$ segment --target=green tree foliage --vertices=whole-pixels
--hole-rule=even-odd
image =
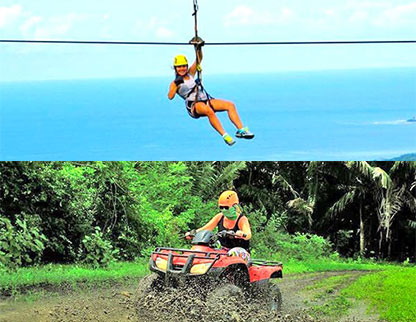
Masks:
[[[45,236],[39,232],[39,228],[32,225],[33,221],[24,219],[20,216],[16,216],[16,219],[13,225],[9,219],[0,217],[0,266],[12,269],[30,264],[34,264],[38,263],[45,247],[44,244],[47,240]]]
[[[57,262],[68,263],[80,260],[93,265],[105,265],[114,258],[128,260],[147,255],[156,246],[186,246],[183,235],[188,230],[202,226],[218,212],[217,203],[219,194],[226,189],[233,189],[238,192],[244,213],[249,219],[253,232],[252,247],[257,254],[277,253],[282,257],[310,258],[328,255],[331,247],[345,255],[352,256],[361,250],[362,256],[389,256],[402,261],[409,257],[414,260],[416,249],[415,228],[416,214],[415,162],[177,162],[127,162],[0,162],[0,226],[2,230],[0,253],[2,265],[17,266],[41,262]]]
[[[90,234],[85,236],[82,240],[80,248],[79,247],[78,257],[81,262],[88,264],[94,267],[106,267],[111,262],[112,262],[117,255],[119,251],[113,249],[112,243],[109,241],[104,239],[103,233],[99,227],[95,227],[95,231]]]

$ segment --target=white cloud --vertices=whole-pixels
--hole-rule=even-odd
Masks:
[[[237,6],[232,12],[225,16],[225,25],[233,25],[244,24],[248,24],[253,21],[254,16],[255,16],[254,12],[251,8],[244,6]]]
[[[269,25],[287,22],[294,17],[294,13],[291,9],[287,8],[282,8],[275,12],[258,12],[251,8],[243,5],[238,5],[240,6],[235,7],[233,11],[226,15],[223,20],[225,26],[252,25]]]
[[[1,28],[14,21],[21,15],[22,11],[22,7],[19,5],[14,5],[10,7],[0,7],[0,28]]]
[[[156,36],[160,38],[168,38],[174,35],[172,31],[168,29],[163,27],[159,27],[156,31]]]
[[[377,25],[401,25],[411,23],[416,29],[416,2],[405,5],[401,5],[389,8],[384,10],[378,19],[375,21]]]
[[[77,22],[81,20],[86,19],[86,15],[73,13],[68,14],[63,16],[55,16],[48,19],[47,20],[41,17],[37,16],[33,16],[29,18],[21,25],[20,29],[25,37],[32,37],[39,40],[51,39],[57,36],[61,36],[66,34],[73,26]]]
[[[335,10],[333,9],[326,9],[325,11],[324,9],[324,14],[328,16],[334,16],[335,14]]]
[[[357,10],[368,10],[385,9],[391,7],[392,5],[391,1],[348,1],[346,5],[346,9]]]
[[[39,16],[33,16],[29,18],[20,26],[20,29],[22,33],[25,37],[28,36],[29,33],[32,28],[36,25],[43,21],[43,18]]]
[[[365,11],[359,10],[361,11],[355,11],[348,19],[349,22],[354,23],[366,21],[366,20],[368,17],[368,13]]]
[[[404,26],[416,28],[416,2],[412,2],[407,4],[395,5],[394,2],[388,1],[350,1],[345,7],[345,12],[351,12],[351,14],[347,21],[354,23],[357,22],[365,22],[371,25],[379,27],[404,27]]]
[[[137,20],[133,29],[132,32],[139,35],[143,37],[149,37],[149,34],[153,34],[159,38],[168,38],[173,36],[174,32],[169,28],[165,27],[168,23],[165,21],[161,20],[154,16],[147,20],[140,20],[142,19]]]

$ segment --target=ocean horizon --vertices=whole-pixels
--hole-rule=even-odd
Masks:
[[[188,116],[183,101],[178,97],[171,101],[167,100],[167,91],[173,75],[143,78],[0,82],[0,160],[11,160],[230,160],[375,160],[388,159],[416,152],[416,122],[408,122],[416,113],[416,68],[389,68],[384,69],[334,70],[261,74],[204,75],[204,85],[212,96],[233,101],[236,105],[242,121],[257,135],[253,140],[238,140],[232,148],[226,145],[219,134],[210,125],[207,118],[193,119]],[[220,119],[228,133],[234,135],[236,130],[225,113],[218,113]]]

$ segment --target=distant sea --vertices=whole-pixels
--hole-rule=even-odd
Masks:
[[[416,152],[416,122],[406,122],[416,114],[416,68],[394,68],[386,69],[352,70],[308,72],[289,72],[272,74],[204,75],[204,86],[213,97],[228,99],[235,102],[242,120],[257,136],[251,141],[238,140],[232,148],[225,145],[220,135],[213,130],[205,117],[197,120],[188,117],[182,99],[167,100],[167,90],[172,76],[153,78],[48,81],[0,83],[0,160],[373,160],[390,159],[406,154]],[[226,113],[219,113],[220,118],[226,130],[234,135],[235,129],[228,119]]]

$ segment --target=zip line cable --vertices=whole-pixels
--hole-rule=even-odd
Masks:
[[[340,44],[338,45],[353,44],[388,44],[411,43],[416,43],[416,40],[361,40],[339,41],[274,41],[252,42],[204,42],[198,37],[197,18],[197,13],[199,9],[198,0],[193,0],[193,5],[194,11],[192,15],[194,19],[195,36],[189,43],[181,42],[145,42],[123,41],[89,41],[67,40],[36,40],[14,39],[0,39],[0,43],[24,43],[47,44],[85,44],[108,45],[174,45],[178,46],[187,45],[196,45],[202,41],[203,45],[220,46],[229,46],[252,45],[333,45]]]
[[[246,46],[253,45],[336,45],[359,44],[405,44],[416,43],[416,40],[352,40],[348,41],[286,41],[244,42],[205,42],[203,46],[238,46],[242,45]],[[177,46],[194,45],[187,42],[144,42],[122,41],[88,41],[66,40],[34,40],[0,39],[0,43],[23,43],[46,44],[81,44],[86,45],[90,44],[101,45],[170,45]]]

